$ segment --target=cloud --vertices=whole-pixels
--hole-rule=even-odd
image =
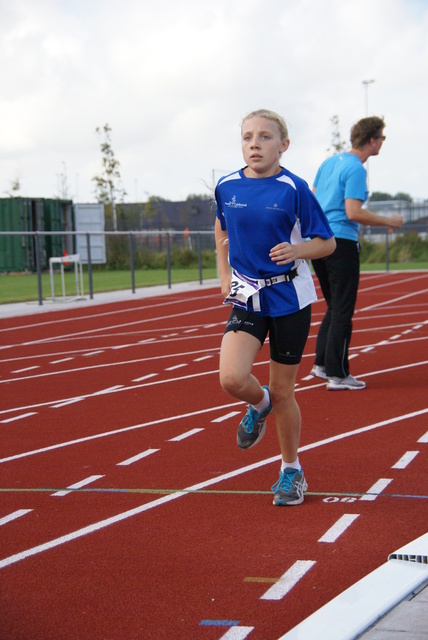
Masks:
[[[215,2],[160,0],[90,0],[15,0],[14,4],[1,0],[0,51],[3,90],[0,99],[0,193],[19,175],[23,194],[33,197],[57,196],[57,175],[66,168],[71,195],[82,201],[93,201],[92,177],[100,171],[101,159],[95,128],[108,122],[112,129],[112,144],[130,202],[155,194],[172,200],[185,199],[189,193],[207,193],[206,182],[242,165],[239,137],[240,120],[253,108],[268,107],[280,112],[288,122],[292,144],[283,160],[288,168],[311,182],[332,141],[331,116],[338,115],[343,138],[348,139],[350,126],[365,114],[367,96],[369,112],[385,116],[387,140],[379,157],[370,163],[370,186],[372,190],[409,193],[416,198],[427,198],[425,159],[428,134],[425,124],[428,62],[428,5],[420,0],[273,0],[219,0]],[[374,79],[366,95],[361,81]]]

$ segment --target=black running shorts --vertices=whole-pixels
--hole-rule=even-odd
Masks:
[[[233,308],[225,328],[225,333],[232,331],[243,331],[252,335],[259,340],[262,347],[269,332],[270,354],[271,360],[283,364],[293,365],[300,363],[310,329],[311,317],[311,307],[310,305],[295,313],[278,317],[263,317],[239,308]]]

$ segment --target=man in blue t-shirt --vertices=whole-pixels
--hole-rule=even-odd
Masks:
[[[316,346],[315,362],[311,375],[327,380],[327,390],[365,389],[365,382],[358,380],[349,373],[348,353],[352,330],[352,322],[356,301],[359,282],[359,250],[358,237],[360,224],[400,228],[403,222],[402,215],[381,216],[362,207],[368,196],[366,170],[363,165],[369,157],[378,155],[385,139],[383,132],[385,125],[383,119],[376,117],[368,117],[357,122],[351,129],[351,150],[347,153],[336,154],[323,162],[318,170],[314,182],[313,190],[328,220],[336,240],[336,250],[329,256],[319,259],[311,260],[327,304],[327,311],[319,329]]]

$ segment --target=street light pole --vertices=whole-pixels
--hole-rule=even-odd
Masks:
[[[368,86],[376,81],[372,79],[370,80],[363,80],[362,83],[363,87],[365,91],[365,110],[366,116],[367,118],[369,114],[368,109]]]
[[[373,79],[369,80],[363,80],[362,83],[365,94],[365,112],[367,118],[369,114],[368,105],[368,91],[369,85],[375,82],[375,81],[376,80]],[[369,181],[369,160],[368,158],[366,162],[367,180],[367,189],[370,194]]]

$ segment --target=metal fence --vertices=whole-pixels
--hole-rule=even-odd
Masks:
[[[70,239],[79,237],[79,244],[83,249],[80,262],[87,265],[87,269],[89,285],[89,296],[93,300],[93,268],[94,264],[91,251],[95,240],[101,236],[107,237],[112,236],[127,239],[132,292],[135,293],[135,256],[136,246],[143,243],[150,251],[155,252],[164,251],[166,255],[166,273],[168,288],[172,287],[171,249],[176,248],[187,248],[196,253],[198,262],[199,282],[203,284],[202,254],[203,250],[215,249],[214,231],[187,232],[171,230],[167,231],[121,231],[87,232],[65,231],[60,233],[56,232],[40,231],[31,232],[13,231],[8,232],[0,231],[0,240],[7,237],[20,236],[23,240],[22,244],[26,246],[25,238],[31,237],[34,256],[34,270],[37,274],[38,301],[41,306],[43,303],[41,274],[49,267],[49,259],[56,259],[61,256],[48,255],[43,240],[48,236],[61,236],[64,247],[70,245]],[[67,258],[65,254],[62,265],[67,263]]]
[[[46,246],[54,246],[54,244],[45,242],[47,236],[61,236],[63,242],[58,245],[64,247],[76,246],[76,238],[79,237],[79,246],[81,250],[80,262],[86,265],[89,285],[89,296],[93,300],[93,271],[94,261],[92,255],[93,245],[98,246],[96,241],[101,235],[105,238],[112,236],[126,240],[132,292],[136,292],[135,277],[135,261],[136,249],[143,247],[154,253],[162,251],[166,253],[166,276],[168,288],[172,287],[172,280],[171,249],[176,248],[187,248],[196,253],[198,262],[199,282],[203,284],[202,251],[207,250],[215,251],[215,242],[214,231],[203,231],[187,232],[171,230],[156,230],[152,231],[106,231],[102,232],[50,231],[0,231],[0,248],[2,239],[19,235],[27,252],[30,237],[33,254],[33,269],[37,274],[38,304],[43,305],[41,272],[50,267],[49,259],[60,257],[47,254]],[[389,254],[390,246],[396,237],[413,233],[426,240],[428,236],[428,220],[421,220],[404,225],[401,229],[389,229],[385,227],[379,227],[361,226],[361,237],[372,242],[385,243],[385,271],[389,270]],[[0,264],[0,270],[4,270]]]

